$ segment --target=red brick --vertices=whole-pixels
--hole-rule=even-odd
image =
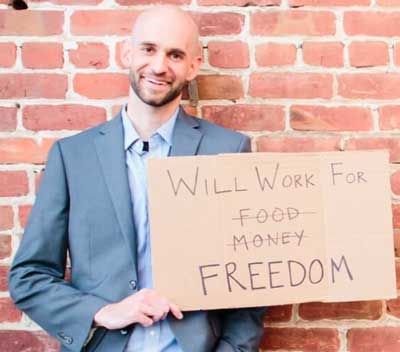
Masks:
[[[289,0],[289,5],[293,7],[310,6],[322,7],[323,6],[366,6],[370,5],[370,0],[350,0],[352,1],[346,0]]]
[[[122,60],[121,59],[121,54],[123,43],[123,41],[120,41],[116,43],[115,48],[115,60],[118,66],[122,68],[127,68],[127,66],[123,64]]]
[[[28,68],[46,68],[50,69],[55,68],[62,68],[64,63],[63,54],[63,45],[60,43],[49,43],[41,42],[39,43],[24,43],[22,46],[22,61],[24,66]]]
[[[371,328],[354,328],[347,331],[347,350],[350,352],[376,352],[380,351],[385,352],[398,352],[400,349],[400,328],[396,327],[375,327]]]
[[[43,332],[30,331],[8,330],[0,330],[0,350],[10,352],[58,352],[60,348],[60,344],[53,338]]]
[[[226,12],[210,13],[204,12],[206,13],[192,13],[193,17],[199,28],[200,36],[223,35],[228,35],[237,34],[241,33],[244,23],[244,16],[240,14]]]
[[[35,194],[37,194],[40,186],[41,180],[43,176],[43,170],[39,171],[34,171],[35,175]]]
[[[106,112],[104,108],[100,107],[69,104],[65,104],[63,105],[38,105],[26,106],[23,111],[23,124],[25,128],[36,131],[43,130],[60,130],[64,129],[69,130],[82,130],[96,125],[102,122],[106,121]]]
[[[390,105],[386,106],[381,106],[379,109],[379,117],[380,115],[379,125],[380,129],[384,130],[399,129],[400,129],[400,106],[393,105]]]
[[[74,35],[93,35],[97,36],[112,35],[130,35],[134,21],[138,13],[137,11],[117,10],[112,10],[79,10],[74,12],[71,16],[71,33]]]
[[[203,100],[216,99],[238,99],[243,97],[244,95],[242,83],[240,77],[235,76],[223,75],[201,75],[196,78],[198,86],[199,99]]]
[[[257,147],[257,151],[264,152],[313,152],[332,151],[336,151],[340,150],[340,137],[313,138],[309,137],[270,137],[264,136],[257,139],[256,143]]]
[[[183,104],[182,106],[185,112],[190,115],[194,116],[198,116],[197,107],[186,104]]]
[[[303,45],[303,62],[309,65],[328,67],[343,67],[343,44],[339,42],[305,42]]]
[[[400,162],[400,139],[393,138],[387,137],[371,137],[367,138],[358,138],[360,139],[353,138],[347,141],[346,150],[360,150],[381,149],[388,149],[390,153],[390,161],[394,163]]]
[[[9,235],[0,235],[0,260],[2,259],[9,258],[11,255],[11,236]],[[0,174],[0,186],[1,184],[1,172]]]
[[[94,68],[98,69],[105,68],[109,66],[109,52],[108,48],[105,44],[99,43],[79,43],[77,49],[69,51],[69,57],[70,61],[75,67],[82,68]]]
[[[208,53],[209,61],[210,65],[217,67],[224,68],[245,68],[249,67],[249,51],[248,46],[245,42],[236,41],[234,42],[208,42]]]
[[[71,269],[70,267],[66,267],[65,273],[64,276],[65,281],[70,282],[71,282]]]
[[[166,5],[186,5],[190,4],[191,0],[116,0],[117,3],[124,6],[139,5],[159,4]]]
[[[400,170],[398,170],[392,174],[391,177],[391,187],[392,191],[395,195],[400,196]]]
[[[45,2],[49,2],[53,4],[62,5],[95,5],[99,4],[105,0],[34,0],[34,2],[38,2],[40,3]]]
[[[294,44],[264,43],[266,44],[260,44],[256,46],[255,58],[258,66],[275,66],[292,65],[296,62],[297,49]]]
[[[0,107],[0,117],[1,115],[0,122],[0,131],[13,131],[16,129],[17,123],[17,108],[13,107]]]
[[[392,209],[393,227],[396,228],[400,228],[400,204],[392,204]]]
[[[399,43],[395,44],[395,45],[393,49],[394,63],[396,66],[400,66],[400,43]]]
[[[400,6],[400,0],[376,0],[378,5],[383,6]]]
[[[14,66],[16,59],[16,45],[13,43],[0,43],[0,67],[8,68]]]
[[[302,98],[306,99],[317,98],[331,98],[333,93],[333,80],[331,74],[279,72],[281,73],[255,73],[250,76],[249,94],[254,97],[269,98]]]
[[[363,301],[361,302],[351,302],[329,303],[324,303],[316,302],[300,304],[299,309],[299,315],[301,319],[313,321],[317,320],[326,319],[338,320],[345,319],[360,319],[377,320],[383,315],[383,306],[382,301]]]
[[[110,99],[128,96],[129,90],[129,80],[127,74],[115,73],[96,73],[92,74],[76,74],[73,81],[74,91],[81,95],[91,99]]]
[[[279,106],[257,105],[239,105],[221,106],[202,106],[202,115],[205,119],[228,128],[245,131],[262,131],[266,130],[271,131],[282,131],[285,126],[285,116],[283,107]]]
[[[4,292],[8,291],[8,279],[9,267],[5,266],[0,266],[0,292]]]
[[[400,230],[398,229],[394,229],[394,243],[395,255],[396,257],[400,257]]]
[[[291,126],[294,130],[317,131],[364,131],[371,130],[373,126],[372,116],[370,110],[366,108],[356,107],[329,107],[319,106],[295,105],[290,108]]]
[[[397,170],[391,174],[391,190],[396,196],[400,196],[400,170]],[[395,234],[395,239],[397,239],[395,242],[395,246],[396,256],[400,256],[400,230],[397,235],[397,237]],[[397,217],[400,217],[400,206],[396,206],[397,213],[396,211],[396,213]],[[398,225],[400,225],[400,218],[398,218],[397,222],[398,221],[399,221]]]
[[[265,323],[278,322],[287,322],[291,320],[293,307],[292,305],[282,305],[280,306],[274,306],[268,307],[267,313],[264,317],[264,321]]]
[[[261,349],[267,349],[268,351],[281,350],[293,351],[312,352],[337,352],[340,346],[340,342],[337,329],[319,328],[312,328],[308,329],[300,328],[276,328],[272,327],[270,328],[266,328],[260,344]]]
[[[221,35],[238,34],[242,31],[244,23],[244,16],[236,13],[225,12],[211,13],[203,12],[205,13],[193,13],[193,18],[197,24],[199,28],[200,35],[204,36],[211,35]]]
[[[6,10],[0,10],[0,35],[5,36],[46,36],[62,34],[63,30],[64,16],[63,11],[44,11],[32,10],[16,11],[12,9],[8,9]]]
[[[7,206],[3,205],[5,206],[0,206],[0,231],[11,229],[13,226],[13,216],[14,216],[12,207],[11,206]],[[1,179],[1,175],[0,177]],[[0,191],[1,193],[1,189]]]
[[[22,312],[17,309],[13,303],[10,298],[4,297],[6,298],[0,298],[0,323],[3,322],[18,322],[21,320],[22,316]]]
[[[280,5],[281,1],[282,0],[198,0],[198,4],[202,6],[243,6],[241,7],[248,6],[276,6]]]
[[[14,197],[26,195],[29,191],[27,175],[25,171],[0,171],[0,197]]]
[[[31,211],[32,209],[32,205],[21,205],[18,207],[19,217],[19,221],[22,228],[25,228]]]
[[[41,164],[45,163],[49,149],[56,139],[43,139],[40,145],[34,140],[29,138],[9,138],[7,139],[0,139],[0,163],[8,164],[21,163],[26,163]]]
[[[400,35],[400,27],[398,24],[400,20],[400,12],[381,12],[365,11],[361,12],[355,11],[344,12],[344,30],[349,35],[359,35],[382,36],[388,37]]]
[[[387,65],[389,61],[389,52],[388,45],[383,42],[352,42],[349,47],[349,51],[350,65],[354,67],[367,67],[383,65]]]
[[[21,74],[15,73],[17,74],[0,74],[0,99],[31,98],[38,98],[61,99],[65,98],[68,83],[66,75],[58,74],[52,74],[38,73],[26,74],[28,73]]]
[[[387,313],[398,318],[400,318],[400,297],[398,297],[398,298],[386,301],[387,309]]]
[[[277,36],[299,35],[318,36],[332,35],[336,33],[335,24],[335,16],[333,13],[324,11],[317,12],[313,11],[291,10],[279,11],[257,12],[251,15],[250,29],[251,33],[256,35]]]
[[[112,109],[111,113],[113,117],[117,115],[120,111],[123,106],[124,105],[119,104],[117,105],[113,105],[111,111]]]
[[[358,74],[343,74],[338,76],[339,90],[339,95],[346,98],[359,99],[393,99],[400,98],[400,74],[394,73],[360,73]]]

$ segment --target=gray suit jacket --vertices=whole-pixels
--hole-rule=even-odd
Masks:
[[[61,351],[122,352],[132,328],[117,330],[98,329],[88,345],[84,346],[96,312],[104,305],[121,300],[136,291],[136,240],[125,161],[122,120],[120,114],[112,120],[96,127],[56,142],[50,151],[45,173],[20,246],[13,261],[9,277],[10,293],[17,306],[48,332],[61,342]],[[257,351],[263,328],[262,324],[263,308],[186,312],[182,321],[169,317],[170,325],[180,345],[185,352],[234,351]],[[187,115],[181,108],[175,126],[171,154],[172,156],[241,152],[249,150],[249,139],[243,135]],[[71,282],[64,280],[68,250],[71,261]]]

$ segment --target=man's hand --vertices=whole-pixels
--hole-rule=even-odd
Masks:
[[[108,329],[120,329],[125,327],[134,323],[138,323],[145,327],[151,326],[154,323],[166,317],[170,311],[177,319],[182,319],[183,317],[182,313],[177,306],[158,294],[155,290],[145,288],[119,302],[106,305],[98,311],[94,317],[94,323],[98,326],[104,327]]]

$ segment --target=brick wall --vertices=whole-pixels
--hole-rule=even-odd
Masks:
[[[199,26],[204,46],[205,65],[198,79],[199,103],[189,109],[206,119],[249,134],[252,138],[254,151],[318,151],[387,148],[391,154],[393,209],[396,250],[400,253],[400,147],[400,0],[165,0],[191,10]],[[53,0],[49,2],[38,0],[29,2],[29,10],[15,11],[7,7],[8,0],[0,0],[0,352],[28,352],[57,351],[57,343],[41,331],[12,305],[7,290],[7,273],[34,200],[47,152],[55,140],[110,119],[127,95],[128,80],[118,57],[121,41],[127,36],[138,10],[151,4],[153,0]],[[400,352],[400,299],[397,300],[329,304],[311,303],[292,306],[272,307],[265,319],[266,331],[261,346],[264,351],[344,352]],[[400,260],[397,273],[400,277]]]

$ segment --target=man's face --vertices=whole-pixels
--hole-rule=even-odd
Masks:
[[[186,33],[179,23],[170,23],[167,25],[160,19],[156,21],[153,19],[149,19],[135,31],[134,37],[129,44],[129,77],[131,86],[134,92],[140,100],[149,105],[156,107],[163,106],[180,98],[183,89],[186,83],[195,77],[202,58],[195,54],[193,39],[190,34]]]
[[[187,77],[187,61],[186,54],[178,51],[174,49],[169,52],[165,52],[154,43],[141,43],[135,50],[133,63],[130,68],[129,75],[130,84],[133,90],[140,99],[146,104],[157,107],[162,106],[180,97],[183,89],[188,80]]]

